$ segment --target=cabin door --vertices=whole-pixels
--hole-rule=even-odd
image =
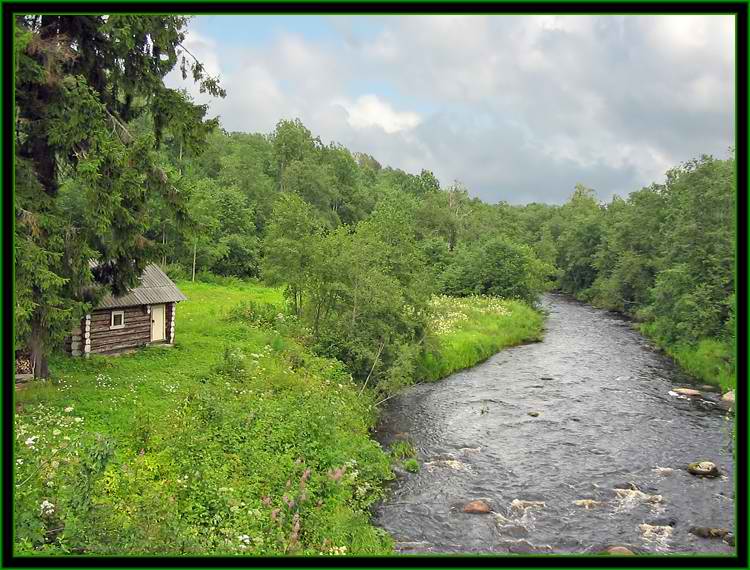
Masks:
[[[151,342],[164,341],[165,339],[165,304],[151,305]]]

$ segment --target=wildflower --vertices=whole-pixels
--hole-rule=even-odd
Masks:
[[[78,423],[83,422],[83,418],[79,417],[76,417],[75,416],[74,421]]]
[[[69,406],[65,408],[64,411],[68,413],[73,411],[73,406]]]
[[[33,448],[38,438],[38,436],[32,436],[28,438],[27,438],[25,442],[26,445],[32,448]]]
[[[54,504],[50,503],[49,501],[45,499],[41,504],[40,507],[42,516],[43,515],[48,515],[53,513],[55,508]]]
[[[53,433],[54,436],[59,436],[62,432],[58,429],[54,429],[52,433]]]
[[[346,466],[344,466],[333,470],[329,470],[328,473],[329,478],[334,481],[338,481],[343,475],[346,470]]]
[[[24,462],[25,461],[21,458],[20,458],[15,462],[19,465],[22,465]]]
[[[55,469],[59,467],[59,462],[56,460],[55,460],[51,462],[51,466]]]
[[[239,540],[246,545],[250,543],[250,538],[248,535],[244,534],[239,536]]]

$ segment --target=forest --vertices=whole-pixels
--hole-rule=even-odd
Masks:
[[[443,188],[430,171],[411,174],[379,164],[373,157],[320,141],[298,120],[283,120],[268,134],[227,133],[218,127],[207,135],[201,154],[190,154],[178,140],[165,134],[157,158],[179,185],[188,223],[178,223],[174,213],[154,200],[146,205],[140,229],[157,259],[172,277],[209,281],[215,276],[255,279],[284,287],[289,310],[311,328],[317,352],[343,360],[356,376],[364,379],[382,343],[378,381],[397,384],[414,375],[423,342],[427,304],[432,294],[500,296],[535,303],[543,291],[554,288],[597,306],[624,313],[639,322],[644,333],[708,381],[729,385],[733,369],[735,224],[734,209],[735,159],[720,160],[705,156],[669,170],[665,180],[602,204],[594,190],[579,184],[563,206],[532,203],[521,206],[483,203],[458,182]],[[72,175],[60,182],[59,212],[70,226],[89,216],[82,180]],[[16,331],[26,331],[23,291],[20,287]],[[146,132],[150,122],[146,115],[129,128],[134,132]],[[26,337],[17,336],[20,348]]]
[[[164,87],[163,78],[176,65],[214,96],[222,97],[223,89],[181,45],[187,19],[179,17],[43,17],[18,17],[15,27],[15,350],[30,352],[38,378],[106,371],[105,363],[65,365],[58,354],[66,333],[106,292],[123,293],[149,262],[156,262],[179,284],[211,306],[223,295],[234,300],[211,353],[219,363],[207,377],[222,385],[246,376],[245,365],[228,343],[244,334],[258,335],[258,346],[296,346],[283,370],[305,369],[315,381],[309,403],[320,410],[339,405],[350,410],[341,433],[356,433],[362,475],[331,503],[337,533],[351,524],[376,499],[387,468],[366,435],[378,401],[415,382],[438,379],[454,369],[442,365],[434,322],[443,298],[486,304],[496,297],[513,304],[528,323],[537,318],[542,294],[553,290],[629,317],[642,332],[693,376],[728,390],[735,386],[736,158],[699,157],[671,168],[664,180],[602,202],[596,190],[579,183],[563,205],[484,203],[458,180],[447,184],[426,169],[414,174],[379,163],[376,157],[323,140],[296,118],[281,119],[269,133],[228,132],[185,92]],[[211,395],[203,377],[174,420],[199,440],[212,425],[227,425],[202,450],[179,437],[175,427],[158,435],[144,423],[128,423],[124,429],[134,441],[117,461],[139,461],[138,451],[158,449],[143,475],[102,474],[114,456],[112,444],[92,434],[85,461],[71,470],[69,533],[76,547],[50,536],[51,514],[41,531],[36,503],[46,496],[39,487],[29,493],[18,528],[29,552],[51,542],[63,552],[118,553],[110,541],[122,520],[96,518],[95,484],[100,502],[108,489],[121,501],[140,494],[138,529],[122,551],[149,554],[148,543],[165,551],[171,529],[147,515],[160,500],[152,479],[168,462],[171,475],[193,472],[193,463],[180,464],[179,456],[208,458],[218,474],[208,487],[227,489],[233,474],[217,466],[229,447],[245,445],[240,407],[223,409],[217,392]],[[333,469],[345,454],[320,459],[320,478],[292,457],[298,451],[278,443],[279,456],[263,458],[280,507],[283,494],[289,515],[279,542],[252,545],[260,553],[329,552],[324,533],[300,535],[301,496],[334,496],[327,486],[345,476]],[[190,498],[191,533],[175,552],[222,552],[218,496]],[[380,552],[384,538],[342,538],[353,551]],[[260,509],[270,504],[271,493],[257,480],[251,494]],[[169,504],[160,516],[183,531],[178,505]],[[298,397],[273,403],[277,419],[299,404]],[[332,376],[345,393],[335,404],[324,393]],[[309,507],[319,529],[334,528],[328,518]],[[293,474],[300,489],[294,501],[287,490]],[[49,405],[44,390],[25,403]],[[105,262],[95,276],[88,268],[91,257]],[[305,448],[305,457],[320,457],[320,448]],[[511,345],[539,334],[528,330]],[[237,442],[224,441],[227,431],[235,430]],[[312,435],[310,441],[328,441],[332,435]],[[275,376],[276,390],[292,389]],[[261,327],[262,335],[237,325]],[[309,429],[300,422],[295,437]]]

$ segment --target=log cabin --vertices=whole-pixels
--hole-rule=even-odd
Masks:
[[[129,351],[141,347],[156,344],[173,345],[175,336],[176,303],[188,299],[157,265],[152,264],[146,267],[138,285],[123,295],[115,297],[110,294],[104,297],[95,308],[81,320],[80,324],[73,329],[70,336],[65,339],[65,351],[71,355],[87,357],[91,354],[111,355]]]

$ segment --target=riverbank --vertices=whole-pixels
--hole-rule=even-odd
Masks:
[[[313,355],[294,338],[294,323],[282,318],[260,327],[232,317],[232,308],[249,301],[267,306],[283,304],[281,290],[248,283],[177,283],[189,299],[178,306],[175,347],[154,347],[118,357],[93,357],[87,360],[56,356],[51,359],[52,380],[27,387],[16,394],[15,494],[15,543],[17,554],[160,554],[171,555],[388,554],[394,550],[390,536],[370,523],[369,507],[382,496],[386,481],[392,477],[389,455],[369,436],[377,415],[374,394],[360,390],[340,363]],[[455,300],[464,317],[439,299],[440,354],[447,364],[425,368],[435,376],[469,366],[489,356],[488,352],[539,332],[527,322],[530,317],[519,304],[493,305],[491,300]],[[461,321],[444,327],[454,317]]]
[[[541,341],[543,334],[544,316],[522,302],[479,296],[460,298],[437,296],[430,302],[433,313],[433,330],[438,343],[427,352],[420,363],[419,377],[426,381],[434,381],[444,378],[453,373],[476,365],[503,349],[523,343]]]
[[[647,323],[638,327],[640,331],[660,349],[673,359],[680,368],[692,376],[704,383],[720,387],[723,393],[735,389],[736,384],[736,373],[734,367],[734,349],[727,343],[712,339],[705,339],[694,345],[673,345],[660,341],[652,332]]]
[[[704,339],[694,344],[674,344],[667,342],[657,334],[652,324],[647,322],[635,322],[635,327],[643,336],[647,338],[660,350],[672,359],[681,369],[701,382],[721,388],[722,392],[727,392],[735,389],[736,384],[735,357],[735,351],[729,343],[715,339]],[[573,295],[578,300],[598,308],[612,311],[632,320],[633,316],[603,304],[594,302],[586,295]]]

